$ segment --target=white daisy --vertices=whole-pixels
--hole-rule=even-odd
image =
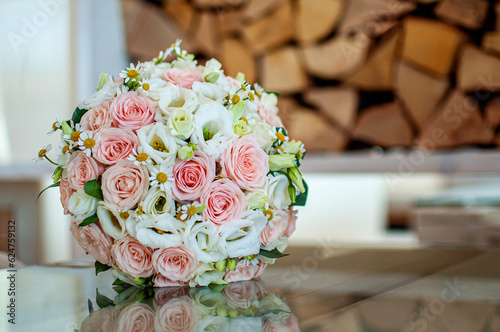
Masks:
[[[61,129],[62,125],[61,124],[59,115],[56,115],[55,117],[56,121],[53,123],[52,128],[52,129],[46,134],[51,135],[58,130]]]
[[[90,131],[87,131],[83,132],[79,135],[78,144],[79,149],[85,152],[87,156],[91,156],[92,155],[92,151],[96,145],[96,141],[98,140],[99,136],[98,134],[94,134],[94,133]]]
[[[172,167],[167,167],[165,163],[158,167],[150,167],[150,183],[151,187],[158,187],[162,190],[166,192],[170,191],[172,187],[172,184],[174,180],[172,169]]]
[[[45,158],[49,159],[48,158],[46,155],[51,149],[52,147],[50,143],[49,145],[45,146],[38,152],[38,157],[32,159],[36,161],[36,162],[44,160]]]
[[[74,130],[71,134],[68,134],[62,135],[62,138],[67,141],[72,141],[76,143],[78,142],[82,130],[79,123],[75,125]],[[70,125],[71,127],[71,124]]]
[[[163,58],[165,58],[167,57],[173,52],[177,55],[181,54],[180,43],[181,45],[182,40],[178,39],[177,39],[175,43],[174,43],[168,48],[166,50]],[[160,56],[162,52],[163,53],[162,51],[160,54]],[[183,52],[185,52],[184,50]]]
[[[142,151],[142,147],[139,148],[139,154],[134,148],[132,154],[127,158],[128,160],[134,162],[135,165],[138,166],[142,165],[145,166],[152,164],[152,161],[149,155],[143,152]]]
[[[194,203],[187,204],[180,206],[177,210],[177,219],[181,221],[186,221],[189,219],[191,219],[195,221],[202,221],[203,219],[200,213],[202,213],[206,206],[198,202],[192,202]]]
[[[127,83],[130,81],[136,81],[139,76],[140,76],[141,72],[141,63],[139,62],[136,67],[132,62],[130,65],[130,67],[128,67],[120,73],[120,77],[123,78],[125,83]]]

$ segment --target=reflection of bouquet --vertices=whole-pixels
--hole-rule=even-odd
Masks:
[[[70,121],[55,121],[51,132],[61,131],[53,186],[59,186],[64,212],[73,216],[71,231],[82,247],[97,260],[96,268],[99,272],[112,266],[116,277],[133,284],[153,284],[157,286],[203,285],[249,279],[259,276],[267,265],[282,255],[295,226],[295,215],[290,205],[305,205],[307,187],[298,169],[305,153],[302,142],[290,141],[277,113],[277,96],[273,93],[267,93],[259,86],[246,83],[242,74],[234,78],[224,75],[220,63],[213,59],[201,66],[176,43],[152,61],[129,66],[115,81],[109,75],[102,75],[96,93],[79,104]],[[51,160],[47,155],[48,147],[40,151],[39,157]],[[172,62],[165,61],[170,55],[177,55]]]
[[[289,307],[275,295],[269,292],[261,282],[251,281],[244,281],[230,284],[213,290],[209,287],[197,288],[165,288],[159,289],[127,287],[121,285],[114,289],[121,293],[112,300],[102,295],[98,292],[96,301],[100,309],[93,312],[93,305],[89,298],[89,305],[90,315],[81,323],[80,332],[123,331],[151,332],[156,331],[274,331],[299,331],[297,319],[290,311]]]

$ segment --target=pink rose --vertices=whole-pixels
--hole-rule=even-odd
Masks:
[[[275,245],[275,244],[283,234],[287,227],[288,223],[288,214],[285,210],[275,211],[273,220],[268,222],[266,226],[259,235],[259,239],[262,247],[266,248],[267,247],[271,247]]]
[[[260,147],[255,135],[251,134],[236,139],[223,153],[220,158],[222,170],[222,174],[233,180],[242,188],[248,190],[255,190],[261,188],[264,184],[266,180],[266,176],[269,171],[269,157]]]
[[[188,286],[188,283],[183,281],[179,281],[179,280],[174,281],[158,273],[157,272],[153,278],[153,282],[155,287],[183,287]]]
[[[154,306],[156,310],[161,307],[169,301],[174,298],[180,298],[178,297],[189,295],[190,289],[186,284],[186,287],[182,287],[176,286],[172,287],[168,286],[159,286],[164,288],[156,288],[154,295]],[[155,279],[158,274],[157,273],[153,279],[154,281]]]
[[[109,109],[111,102],[109,101],[104,101],[103,103],[95,107],[88,110],[82,117],[80,122],[80,126],[82,131],[91,131],[98,134],[102,129],[111,127],[112,123],[111,115]]]
[[[153,264],[152,259],[153,251],[151,248],[143,246],[139,241],[129,236],[127,236],[115,242],[111,250],[116,266],[121,270],[134,278],[142,277],[143,278],[149,277],[153,272]]]
[[[246,197],[237,185],[226,177],[215,181],[211,183],[208,189],[201,197],[201,203],[207,206],[206,207],[203,213],[203,218],[219,226],[228,221],[241,218],[246,206]]]
[[[114,260],[111,253],[111,248],[113,244],[113,239],[104,233],[99,226],[98,222],[82,227],[77,227],[80,222],[74,218],[70,228],[74,237],[81,247],[96,260],[103,264],[111,266],[113,264]]]
[[[292,332],[300,332],[298,320],[296,316],[292,314],[290,314],[290,315],[286,320],[287,331]]]
[[[258,113],[263,120],[268,124],[274,127],[284,127],[283,123],[281,119],[274,111],[267,108],[262,105],[258,105]]]
[[[136,134],[128,129],[109,128],[101,130],[100,137],[98,140],[96,149],[94,155],[97,160],[103,164],[112,165],[121,159],[125,159],[133,153],[133,150],[137,150],[140,143]]]
[[[215,160],[201,151],[196,150],[192,159],[188,161],[177,160],[173,170],[175,181],[172,189],[172,193],[175,199],[179,201],[193,201],[199,198],[208,188],[215,177],[216,169]]]
[[[72,155],[67,167],[67,177],[69,184],[72,189],[77,190],[84,189],[85,182],[97,179],[99,174],[99,168],[97,163],[92,157],[88,157],[84,152],[78,151]]]
[[[156,112],[154,102],[148,97],[140,95],[134,91],[129,91],[121,94],[115,98],[110,106],[110,111],[113,125],[120,128],[138,129],[147,125],[154,123],[154,119]]]
[[[110,204],[119,210],[129,210],[133,208],[146,197],[149,186],[149,175],[146,167],[133,165],[134,163],[126,161],[121,161],[110,167],[102,174],[102,183],[101,187],[103,194],[104,201]]]
[[[180,245],[179,247],[170,247],[157,250],[153,255],[153,263],[155,271],[172,281],[181,281],[186,282],[190,280],[192,274],[196,269],[198,265],[198,262],[195,257],[193,252],[189,249]]]
[[[235,269],[226,273],[223,278],[225,281],[230,282],[249,280],[260,277],[263,273],[267,265],[259,259],[257,264],[252,263],[246,259],[241,259],[237,264]]]
[[[283,237],[288,238],[290,237],[295,230],[296,221],[297,217],[297,210],[294,210],[292,206],[290,206],[288,212],[288,223],[286,228],[283,233]]]
[[[201,72],[196,70],[186,70],[182,69],[172,68],[167,71],[164,75],[167,82],[171,82],[184,88],[191,89],[194,82],[205,82],[204,78]]]
[[[229,284],[223,289],[222,294],[227,298],[227,302],[230,307],[236,309],[246,309],[253,305],[258,299],[257,289],[256,288],[253,281],[242,281],[244,282],[232,283]]]
[[[73,194],[76,191],[70,188],[69,181],[65,177],[61,178],[59,189],[60,189],[60,201],[62,206],[64,210],[64,215],[70,214],[69,210],[68,209],[68,203],[70,198]]]
[[[117,313],[114,306],[109,306],[102,309],[97,310],[91,313],[82,323],[79,332],[105,332],[114,331],[114,325],[118,314]]]
[[[134,303],[127,306],[121,311],[119,316],[115,324],[115,331],[126,332],[154,332],[154,313],[149,306],[143,303]]]
[[[282,323],[280,319],[274,318],[266,318],[263,325],[262,332],[277,332],[288,331],[287,327]]]
[[[172,332],[182,332],[195,331],[196,328],[200,320],[200,316],[195,307],[193,306],[192,301],[188,296],[184,296],[172,299],[156,311],[155,320],[155,327],[156,331],[161,332],[165,331]]]

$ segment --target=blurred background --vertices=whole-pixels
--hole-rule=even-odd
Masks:
[[[33,159],[45,144],[57,145],[57,137],[47,136],[57,113],[62,119],[69,117],[78,102],[93,94],[101,72],[116,75],[131,62],[151,59],[180,37],[184,49],[198,55],[201,62],[214,57],[221,61],[227,75],[245,72],[248,83],[259,82],[266,90],[280,92],[280,114],[291,137],[303,140],[308,151],[302,170],[310,188],[308,204],[299,210],[297,229],[291,240],[292,245],[315,245],[406,248],[424,246],[500,247],[500,129],[500,5],[494,0],[165,0],[0,0],[0,62],[2,66],[0,88],[0,251],[6,251],[7,221],[13,218],[17,223],[18,258],[26,263],[47,263],[71,259],[84,254],[71,238],[69,219],[63,216],[58,189],[49,190],[35,203],[38,192],[51,183],[52,166],[45,162],[34,163]]]

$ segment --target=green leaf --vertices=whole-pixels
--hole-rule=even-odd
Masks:
[[[214,292],[215,292],[219,293],[222,292],[223,289],[227,287],[227,284],[217,284],[211,283],[207,286]]]
[[[50,185],[44,189],[39,193],[35,202],[36,203],[40,197],[47,189],[55,187],[59,187],[60,185],[60,181],[56,183],[55,183],[51,185]]]
[[[112,287],[114,291],[115,291],[119,294],[123,292],[129,288],[133,286],[126,284],[124,285],[120,285],[114,286]]]
[[[306,182],[302,179],[305,190],[304,193],[299,193],[301,194],[297,195],[295,203],[292,204],[292,206],[305,206],[306,202],[307,202],[308,192],[308,187]]]
[[[129,285],[123,281],[119,279],[117,279],[111,284],[114,285]]]
[[[275,96],[278,97],[280,96],[280,93],[276,92],[265,91],[267,92],[265,93],[277,95]]]
[[[106,307],[114,304],[114,301],[103,295],[99,293],[97,287],[96,289],[96,301],[98,306],[102,309]]]
[[[84,185],[84,190],[87,195],[94,197],[100,200],[103,200],[103,198],[100,181],[94,180],[90,180],[92,181],[87,181]]]
[[[94,310],[92,302],[89,297],[88,302],[88,306],[89,314],[93,314],[92,313]]]
[[[84,219],[78,226],[79,227],[83,227],[91,224],[99,220],[96,214],[93,215]]]
[[[261,248],[259,254],[262,256],[273,259],[276,258],[280,258],[284,257],[289,255],[288,254],[284,254],[280,252],[277,248],[272,249],[274,250],[269,251],[262,249]]]
[[[95,272],[97,276],[99,274],[97,273],[103,272],[111,268],[112,267],[101,263],[98,261],[96,261],[95,264]]]
[[[88,111],[85,109],[81,109],[77,107],[73,113],[72,118],[73,123],[76,124],[80,122],[81,121],[81,117]]]

